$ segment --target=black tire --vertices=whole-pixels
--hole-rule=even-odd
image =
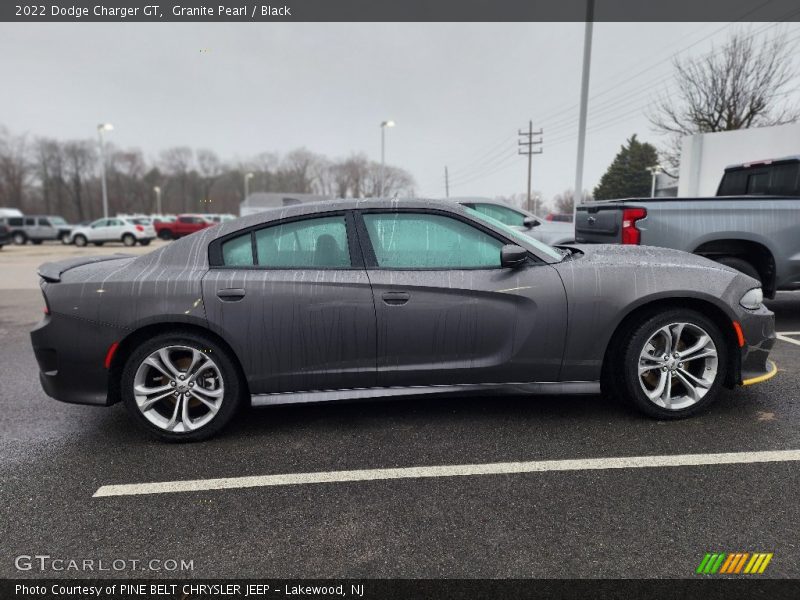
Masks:
[[[721,257],[715,260],[719,263],[737,270],[761,282],[762,278],[755,266],[747,260],[737,257],[729,256],[731,257]]]
[[[716,324],[703,314],[693,310],[683,309],[669,309],[641,316],[638,322],[632,323],[628,335],[622,338],[619,354],[614,361],[617,378],[615,387],[626,401],[645,414],[658,419],[677,419],[687,417],[705,409],[715,400],[726,378],[728,366],[729,347],[727,341]],[[706,388],[703,396],[686,407],[667,408],[654,403],[646,394],[639,376],[640,356],[649,340],[660,329],[673,323],[684,323],[694,327],[684,329],[682,344],[692,345],[692,336],[698,334],[694,328],[699,328],[711,338],[717,354],[716,367],[716,375],[710,385]],[[665,378],[675,382],[676,389],[688,392],[687,388],[680,382],[679,376],[673,376],[669,369],[658,368],[650,371],[648,377],[660,378],[659,371],[663,372]],[[693,361],[690,367],[687,360],[686,370],[695,370],[691,374],[699,377],[705,373],[709,361]],[[686,393],[684,402],[689,400]]]
[[[159,239],[166,241],[172,240],[174,236],[173,235],[171,231],[164,229],[162,229],[158,234]]]
[[[139,242],[142,246],[148,246],[151,242],[151,240],[149,239],[144,239]]]
[[[69,238],[69,233],[65,233],[60,234],[59,238],[62,244],[66,245],[70,245]]]
[[[124,365],[120,382],[122,400],[127,410],[139,427],[163,441],[174,442],[195,442],[210,438],[226,426],[234,416],[242,403],[242,394],[243,386],[240,380],[240,375],[233,358],[225,350],[209,337],[199,333],[176,330],[159,334],[142,343],[131,352]],[[214,361],[219,369],[224,392],[221,405],[215,416],[207,423],[196,429],[186,432],[168,431],[157,426],[146,417],[139,408],[133,391],[136,372],[143,361],[153,353],[166,346],[184,346],[201,351]],[[162,402],[168,410],[172,410],[167,403],[176,404],[170,396]]]
[[[104,242],[93,242],[94,245],[98,247],[103,246]]]
[[[122,236],[122,243],[127,247],[131,247],[135,245],[136,244],[136,240],[135,236],[129,233],[127,233]]]
[[[87,239],[84,235],[80,234],[78,234],[74,236],[73,241],[76,246],[81,247],[85,247],[87,244]]]
[[[28,240],[27,236],[22,232],[15,232],[12,236],[12,240],[15,245],[25,245]]]

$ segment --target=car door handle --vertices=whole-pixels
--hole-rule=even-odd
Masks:
[[[388,305],[403,305],[407,303],[410,298],[410,294],[407,292],[385,292],[382,296],[383,301]]]
[[[224,289],[217,290],[217,296],[223,301],[229,302],[241,300],[245,295],[245,290],[241,288],[228,288]]]

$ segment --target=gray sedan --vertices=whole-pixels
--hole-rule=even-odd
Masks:
[[[708,406],[722,388],[769,379],[777,370],[767,357],[774,342],[774,317],[762,304],[758,283],[742,273],[685,252],[642,247],[597,246],[550,247],[484,214],[452,202],[425,201],[347,200],[287,207],[221,223],[142,256],[79,257],[39,267],[46,314],[31,334],[44,391],[60,401],[107,406],[122,401],[138,425],[165,440],[203,440],[220,430],[242,406],[365,398],[477,393],[574,394],[614,393],[656,419],[688,416]]]

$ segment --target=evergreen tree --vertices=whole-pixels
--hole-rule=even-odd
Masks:
[[[593,197],[597,200],[632,197],[649,197],[651,189],[652,175],[647,169],[658,164],[658,155],[654,146],[648,143],[638,141],[635,133],[620,150],[595,189]]]

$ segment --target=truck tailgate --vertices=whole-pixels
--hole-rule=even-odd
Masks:
[[[620,203],[602,203],[588,204],[577,206],[575,226],[576,243],[621,243],[622,214],[625,207]]]

